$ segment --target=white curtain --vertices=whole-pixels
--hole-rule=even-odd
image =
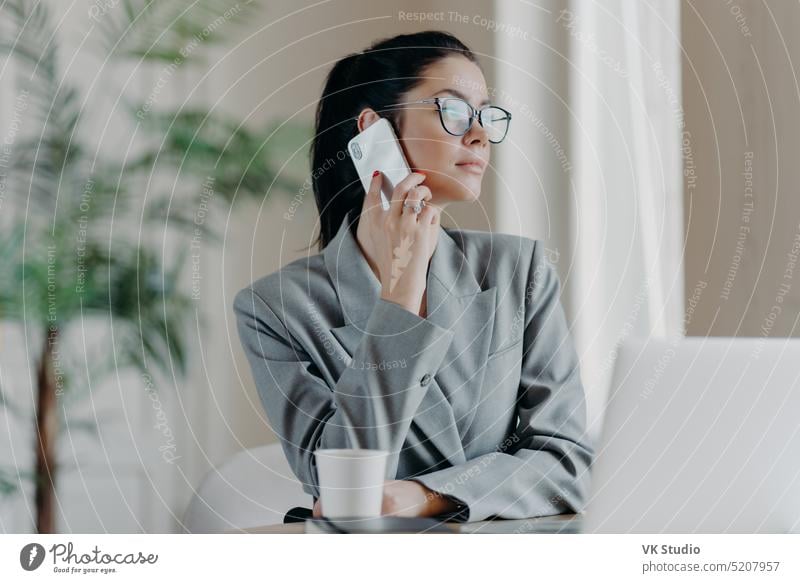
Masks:
[[[618,344],[629,336],[647,335],[677,337],[683,334],[683,186],[681,152],[682,124],[680,69],[680,20],[678,0],[565,0],[539,3],[536,9],[525,3],[499,3],[499,19],[517,23],[531,33],[527,43],[498,36],[498,84],[509,105],[517,110],[512,146],[500,154],[497,229],[542,239],[551,247],[564,286],[562,300],[570,318],[587,394],[590,434],[598,438]]]

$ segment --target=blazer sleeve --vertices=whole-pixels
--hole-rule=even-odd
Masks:
[[[517,400],[518,426],[494,451],[457,465],[413,478],[430,489],[455,499],[461,505],[450,519],[476,521],[494,517],[514,519],[548,515],[582,512],[588,495],[589,471],[595,453],[587,437],[585,400],[577,354],[572,343],[565,315],[559,300],[561,285],[555,268],[545,259],[541,243],[535,242],[530,275],[533,291],[526,307],[520,387]]]
[[[428,388],[428,381],[440,368],[453,337],[453,332],[416,315],[392,302],[379,298],[365,324],[363,337],[353,356],[352,363],[332,387],[324,381],[310,358],[268,304],[251,286],[237,293],[234,305],[240,339],[249,360],[257,389],[272,428],[278,436],[290,465],[306,493],[320,497],[314,453],[319,448],[343,448],[354,447],[388,450],[387,479],[395,478],[400,453],[414,415]],[[361,365],[403,360],[408,364],[403,367],[385,368]]]

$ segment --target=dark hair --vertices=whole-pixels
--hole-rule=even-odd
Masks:
[[[381,110],[401,100],[402,96],[421,82],[421,75],[425,68],[442,58],[456,54],[463,56],[478,64],[477,59],[468,47],[451,34],[441,31],[424,31],[416,33],[400,35],[378,41],[361,53],[349,54],[337,62],[327,76],[322,96],[317,106],[315,135],[311,147],[312,183],[320,219],[320,233],[316,242],[321,250],[331,241],[345,217],[354,209],[358,211],[363,203],[364,191],[347,150],[347,142],[358,133],[357,117],[366,106],[374,109],[390,122],[398,135],[398,110]]]

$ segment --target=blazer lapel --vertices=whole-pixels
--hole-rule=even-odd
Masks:
[[[413,422],[440,454],[442,459],[456,465],[466,461],[462,440],[474,417],[480,393],[493,330],[497,288],[482,289],[458,244],[445,229],[440,228],[439,239],[431,260],[427,280],[427,318],[437,325],[456,331],[441,368],[429,385]],[[345,324],[329,329],[351,359],[363,335],[363,326],[380,294],[381,287],[364,258],[346,219],[336,236],[323,251],[326,265],[342,309]]]
[[[484,377],[494,326],[494,316],[496,304],[496,287],[492,286],[483,291],[460,247],[448,232],[442,228],[436,250],[432,256],[427,289],[428,314],[427,318],[437,325],[454,330],[455,334],[442,366],[430,386],[436,385],[437,392],[447,400],[455,417],[453,426],[460,446],[476,412]],[[440,424],[437,430],[435,418],[422,418],[422,425],[428,425],[433,432],[442,430]],[[459,453],[459,464],[465,461],[463,447]]]
[[[324,262],[341,307],[345,324],[351,325],[361,323],[369,317],[381,291],[381,284],[372,271],[358,246],[356,239],[351,230],[352,222],[348,215],[343,221],[336,235],[323,250]]]

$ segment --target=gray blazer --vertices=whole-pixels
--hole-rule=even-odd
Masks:
[[[515,236],[442,228],[430,265],[427,282],[428,318],[422,318],[379,296],[381,287],[359,249],[347,219],[323,252],[295,261],[237,293],[234,303],[240,338],[249,360],[260,398],[290,464],[307,493],[320,496],[313,453],[318,448],[363,447],[390,451],[386,479],[413,479],[461,504],[451,519],[477,521],[491,517],[514,518],[577,512],[584,508],[594,451],[586,434],[585,401],[577,357],[559,299],[561,284],[541,242]]]

